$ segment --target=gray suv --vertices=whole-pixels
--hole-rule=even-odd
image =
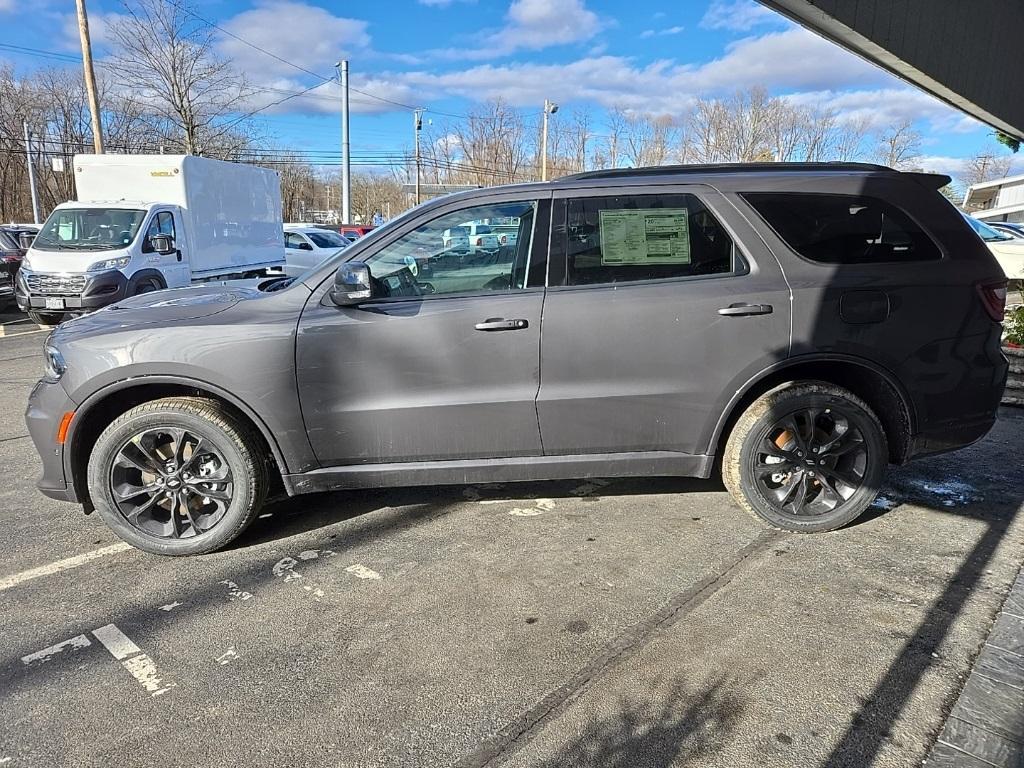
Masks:
[[[1008,367],[999,347],[1006,279],[985,246],[938,190],[949,178],[860,164],[759,164],[594,171],[549,182],[476,190],[424,203],[298,278],[247,287],[203,286],[143,295],[60,325],[45,343],[46,373],[31,394],[26,421],[45,467],[39,487],[47,495],[95,508],[119,537],[151,553],[182,555],[212,551],[240,535],[276,487],[292,495],[334,489],[620,476],[710,476],[718,470],[738,504],[771,526],[799,532],[829,531],[856,519],[875,499],[887,464],[962,447],[983,437],[994,422]],[[469,221],[516,231],[497,252],[446,248],[444,233]]]

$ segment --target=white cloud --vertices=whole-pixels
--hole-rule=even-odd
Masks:
[[[788,23],[782,16],[753,0],[714,0],[700,21],[700,26],[709,29],[722,29],[734,31],[748,31],[758,26],[769,24]]]
[[[0,0],[0,12],[13,12],[15,9],[15,0]]]
[[[433,51],[433,55],[448,59],[466,59],[475,60],[495,58],[507,55],[519,50],[535,50],[585,41],[594,37],[605,25],[597,14],[586,8],[584,0],[513,0],[505,17],[505,25],[499,29],[483,30],[483,34],[474,38],[476,44]],[[485,44],[478,44],[481,38]]]
[[[348,54],[367,50],[371,41],[365,21],[336,16],[324,9],[298,0],[262,0],[256,6],[221,23],[223,28],[254,45],[306,69],[328,76],[332,75],[334,63]],[[297,70],[230,36],[222,35],[219,44],[220,53],[249,75],[264,81],[275,76],[296,76]]]
[[[678,25],[671,27],[657,30],[653,29],[649,29],[642,32],[640,36],[642,38],[649,38],[657,36],[666,36],[679,34],[685,30],[685,26]]]
[[[547,97],[564,103],[591,101],[606,107],[617,106],[657,114],[678,112],[690,107],[696,95],[723,93],[760,84],[775,92],[812,91],[836,91],[850,87],[890,86],[898,82],[890,75],[799,27],[758,37],[745,38],[729,46],[722,57],[699,65],[660,60],[639,68],[631,59],[613,56],[590,56],[565,64],[512,63],[505,65],[479,65],[457,72],[411,72],[390,76],[436,95],[457,95],[477,101],[500,98],[515,106],[534,106]]]
[[[804,106],[829,108],[835,111],[842,120],[857,121],[876,129],[906,121],[928,123],[929,130],[940,133],[973,131],[981,124],[927,93],[916,88],[906,86],[894,80],[890,87],[844,91],[807,91],[787,96],[788,101]]]
[[[111,45],[111,26],[121,19],[125,18],[125,14],[113,13],[92,13],[88,16],[90,39],[95,55],[99,55],[103,50]],[[77,16],[74,12],[60,16],[60,33],[57,37],[57,44],[60,49],[80,54],[81,48],[80,35]]]
[[[957,178],[963,175],[972,159],[968,157],[934,156],[923,156],[914,163],[926,171],[934,173],[942,173]],[[1011,176],[1024,173],[1024,157],[1013,155],[1011,159],[1010,167],[1007,175]]]

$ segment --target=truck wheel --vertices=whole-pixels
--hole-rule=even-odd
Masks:
[[[752,403],[734,425],[726,444],[722,462],[723,481],[738,505],[774,528],[805,533],[830,531],[852,522],[872,504],[879,490],[889,458],[886,437],[878,418],[864,402],[845,389],[823,382],[801,382],[783,389],[770,391]]]
[[[93,503],[106,524],[122,539],[148,553],[177,556],[205,553],[221,548],[240,535],[258,513],[266,497],[268,482],[264,448],[254,431],[211,400],[196,398],[168,398],[141,404],[117,418],[100,435],[89,458],[87,475]]]
[[[164,289],[164,287],[161,283],[160,280],[154,277],[145,279],[135,286],[132,295],[139,295]]]
[[[34,323],[41,326],[56,326],[62,321],[62,315],[57,313],[40,312],[28,309],[27,313],[30,320]]]

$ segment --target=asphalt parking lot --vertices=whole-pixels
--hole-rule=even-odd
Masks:
[[[28,390],[40,374],[42,333],[7,313],[0,342],[0,531],[0,766],[204,765],[417,766],[912,766],[923,761],[956,697],[1024,556],[1024,410],[1004,410],[993,434],[971,449],[896,469],[873,512],[848,529],[818,537],[768,532],[732,504],[719,482],[670,479],[437,488],[341,493],[279,501],[228,551],[191,559],[162,559],[122,547],[96,517],[47,499],[33,489],[39,465],[22,420]]]

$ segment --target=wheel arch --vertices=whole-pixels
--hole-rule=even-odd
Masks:
[[[116,382],[105,387],[87,398],[77,409],[66,439],[64,455],[65,474],[78,500],[85,504],[91,503],[86,474],[89,456],[100,434],[117,417],[141,403],[166,397],[199,397],[219,402],[237,417],[253,426],[262,439],[263,446],[276,465],[271,471],[274,487],[280,482],[280,476],[288,472],[287,462],[275,438],[261,418],[244,403],[220,388],[205,382],[186,378],[165,376],[144,376]]]
[[[128,281],[125,291],[125,296],[133,296],[140,283],[145,280],[156,279],[163,288],[167,289],[167,283],[164,274],[157,269],[146,268],[132,274]]]
[[[813,380],[827,382],[847,389],[867,403],[877,415],[885,431],[889,446],[889,463],[901,464],[907,461],[917,420],[912,401],[900,383],[889,371],[865,359],[839,355],[814,355],[790,359],[764,370],[750,380],[731,399],[717,423],[710,446],[716,457],[721,457],[724,445],[734,424],[753,401],[767,392],[794,382]]]

